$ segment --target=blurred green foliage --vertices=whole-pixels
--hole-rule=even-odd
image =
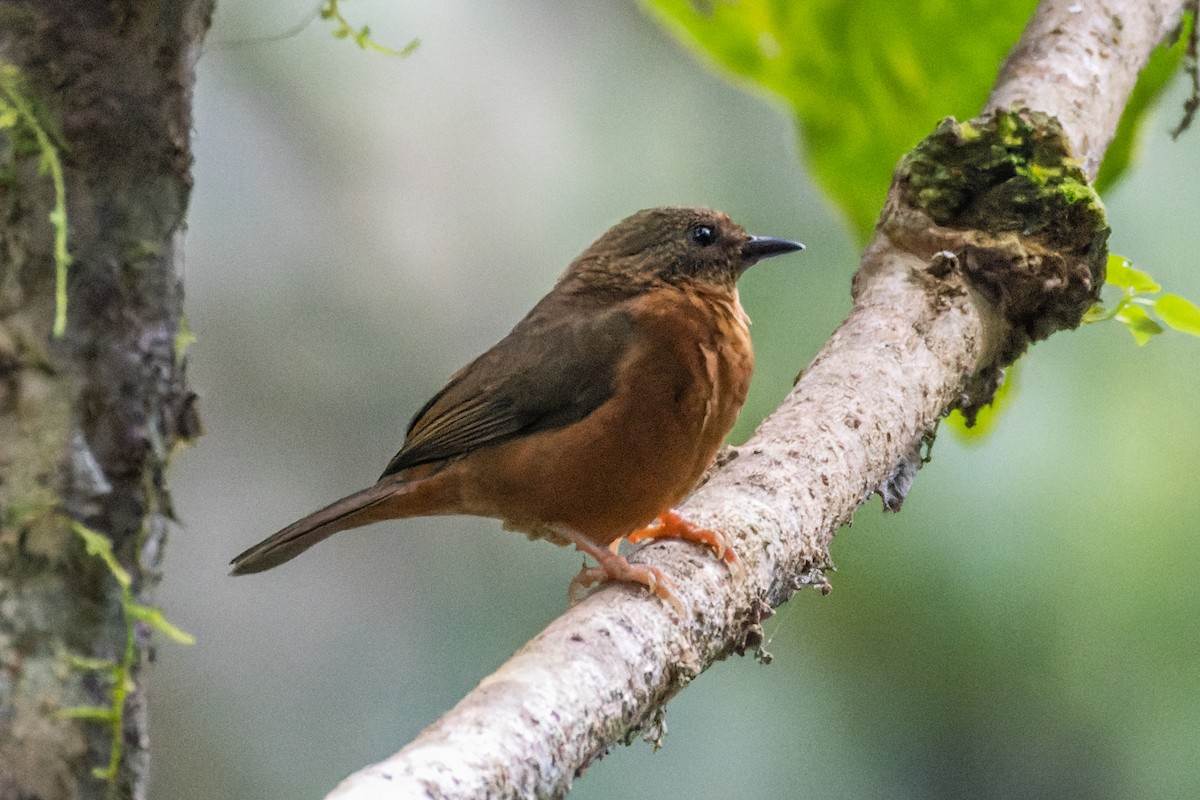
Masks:
[[[369,25],[354,28],[342,13],[339,0],[325,0],[319,10],[320,19],[333,22],[335,26],[333,33],[334,38],[353,40],[360,49],[375,53],[403,58],[412,54],[420,44],[419,39],[413,38],[403,48],[397,49],[382,44],[372,39]]]
[[[819,184],[846,216],[861,242],[871,234],[897,161],[947,115],[966,120],[979,113],[996,78],[998,68],[1037,4],[1031,0],[920,0],[911,3],[768,0],[698,3],[687,0],[642,0],[650,12],[685,44],[741,84],[782,98],[794,116],[802,152]],[[1159,48],[1138,85],[1104,165],[1098,187],[1110,186],[1129,165],[1137,132],[1145,113],[1171,76],[1183,52],[1183,39],[1175,47]]]
[[[1131,164],[1136,151],[1140,132],[1148,111],[1154,104],[1176,72],[1186,52],[1194,21],[1191,16],[1186,16],[1180,35],[1174,42],[1161,45],[1155,50],[1148,64],[1144,68],[1124,110],[1117,135],[1109,146],[1095,182],[1096,189],[1103,193],[1114,184]]]

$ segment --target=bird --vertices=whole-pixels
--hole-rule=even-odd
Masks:
[[[805,245],[787,239],[751,235],[722,212],[706,208],[662,207],[641,210],[615,224],[570,263],[553,287],[503,339],[459,371],[412,418],[403,444],[375,484],[338,500],[289,525],[232,559],[232,575],[257,573],[282,564],[335,533],[384,520],[435,515],[462,514],[500,519],[504,528],[581,551],[596,560],[597,568],[584,567],[568,587],[569,599],[600,581],[640,584],[682,613],[673,581],[656,567],[628,562],[617,550],[622,539],[679,538],[703,544],[732,566],[737,560],[724,535],[692,524],[673,509],[696,487],[729,433],[746,398],[754,363],[747,316],[738,300],[737,281],[748,268],[763,259],[801,250]]]

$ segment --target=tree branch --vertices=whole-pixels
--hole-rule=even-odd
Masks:
[[[1074,324],[1101,285],[1105,228],[1083,230],[1084,238],[1024,237],[1008,232],[962,230],[913,205],[911,162],[898,169],[877,233],[854,280],[854,307],[783,402],[745,445],[727,451],[718,468],[682,509],[687,518],[730,535],[745,570],[736,575],[696,547],[674,542],[654,542],[634,556],[674,576],[689,613],[677,621],[666,604],[626,586],[608,586],[571,608],[402,751],[345,779],[328,797],[338,800],[407,797],[561,797],[588,763],[638,734],[653,737],[665,702],[715,661],[761,642],[760,621],[805,585],[823,586],[832,535],[875,490],[897,509],[920,462],[920,448],[947,410],[988,402],[1000,368],[1020,354],[1028,340]],[[1046,0],[1001,71],[987,111],[1031,108],[1055,114],[1088,179],[1093,179],[1132,86],[1151,51],[1179,22],[1182,1],[1086,3]],[[1060,277],[1032,276],[1055,300],[1018,303],[1005,275],[1051,262],[1065,269]],[[1034,116],[1035,136],[1051,139],[1058,135]],[[941,127],[960,142],[970,138],[959,129]]]

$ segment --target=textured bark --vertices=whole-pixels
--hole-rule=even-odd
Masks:
[[[1170,0],[1145,0],[1141,5],[1123,0],[1116,2],[1043,3],[1003,67],[985,109],[1033,108],[1057,117],[1088,177],[1095,178],[1139,73],[1149,57],[1149,49],[1162,41],[1179,23],[1187,3]]]
[[[760,621],[805,585],[823,586],[832,535],[874,491],[897,508],[919,465],[921,444],[952,407],[973,408],[990,397],[999,367],[1019,355],[1028,340],[1074,324],[1101,282],[1105,229],[1073,228],[1030,237],[1010,229],[968,230],[933,220],[912,202],[910,163],[898,173],[877,231],[854,282],[854,307],[778,409],[745,445],[727,453],[709,480],[683,507],[685,516],[731,535],[744,570],[737,575],[690,545],[668,542],[653,543],[634,556],[673,575],[689,611],[681,621],[662,602],[624,586],[608,586],[566,612],[438,721],[398,753],[347,778],[328,797],[343,800],[374,798],[561,797],[588,763],[638,734],[654,736],[664,702],[715,661],[761,642]],[[1044,2],[1002,70],[987,111],[1027,108],[1058,115],[1062,130],[1038,128],[1047,141],[1068,143],[1092,180],[1141,66],[1180,20],[1182,1]],[[1030,296],[1030,285],[1045,286],[1045,300]]]
[[[211,11],[212,0],[146,1],[0,0],[0,64],[14,65],[60,141],[69,225],[68,323],[64,337],[54,338],[54,233],[47,216],[55,204],[50,179],[39,171],[39,153],[14,129],[0,132],[0,579],[0,800],[145,796],[147,771],[146,696],[140,673],[149,632],[139,628],[132,686],[124,709],[123,756],[111,787],[91,774],[108,763],[113,730],[108,723],[70,719],[56,712],[71,706],[109,706],[114,688],[100,672],[78,669],[79,658],[120,659],[127,638],[119,586],[99,559],[88,556],[68,523],[72,518],[111,540],[117,560],[132,576],[134,597],[144,601],[157,578],[155,571],[171,511],[163,473],[174,447],[198,433],[194,405],[175,346],[181,316],[180,245],[191,182],[189,141],[194,60]]]

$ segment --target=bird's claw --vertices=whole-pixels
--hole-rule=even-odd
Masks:
[[[685,608],[676,593],[676,585],[666,574],[656,567],[640,564],[631,564],[622,557],[611,550],[588,543],[582,547],[577,540],[577,548],[594,556],[601,566],[595,567],[582,567],[580,572],[573,578],[568,588],[568,602],[573,605],[586,597],[590,587],[600,582],[614,581],[643,585],[653,594],[670,604],[682,619],[686,615]],[[596,551],[604,551],[602,555]]]
[[[700,527],[682,517],[677,511],[670,510],[660,515],[651,525],[633,532],[626,538],[633,544],[648,540],[667,538],[675,538],[700,544],[711,549],[716,557],[724,561],[735,576],[741,576],[743,568],[727,536],[723,532]]]

